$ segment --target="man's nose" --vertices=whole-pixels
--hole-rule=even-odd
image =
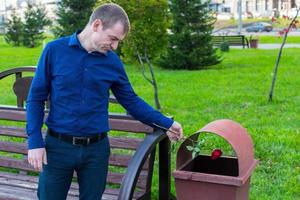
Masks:
[[[118,43],[120,42],[112,42],[111,47],[113,50],[116,50],[118,46]]]

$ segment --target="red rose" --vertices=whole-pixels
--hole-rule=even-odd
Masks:
[[[214,160],[218,158],[222,155],[222,151],[220,149],[216,149],[214,150],[213,150],[211,155],[211,159]]]

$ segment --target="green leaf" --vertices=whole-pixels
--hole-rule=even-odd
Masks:
[[[193,160],[198,154],[198,153],[194,151],[193,150],[192,156]]]
[[[190,151],[193,151],[194,149],[194,147],[190,146],[185,147]]]
[[[195,152],[199,153],[200,152],[200,148],[196,147],[194,149]]]
[[[204,140],[200,140],[197,142],[197,146],[202,146],[200,145],[204,144],[205,141]]]

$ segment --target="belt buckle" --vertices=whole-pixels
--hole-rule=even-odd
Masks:
[[[90,138],[82,137],[75,137],[75,135],[72,139],[72,144],[75,145],[81,146],[84,145],[85,146],[90,144]],[[81,140],[85,141],[85,144],[79,144],[75,141],[79,141],[77,140]]]

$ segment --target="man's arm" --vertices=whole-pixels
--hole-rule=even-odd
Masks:
[[[135,93],[129,81],[124,69],[122,68],[120,75],[119,80],[114,83],[111,88],[113,93],[122,106],[135,118],[148,125],[156,127],[162,127],[167,130],[169,130],[167,133],[171,140],[177,140],[183,138],[183,132],[182,128],[180,124],[167,117],[163,115],[148,104],[139,97]]]
[[[29,147],[28,156],[28,161],[35,169],[42,170],[42,164],[43,158],[46,164],[46,159],[44,146],[44,142],[42,136],[41,129],[43,124],[45,103],[48,97],[50,88],[50,64],[49,59],[50,55],[50,51],[48,46],[46,46],[40,58],[36,72],[32,82],[26,103],[27,117],[27,122],[26,129],[28,136],[28,149]]]

